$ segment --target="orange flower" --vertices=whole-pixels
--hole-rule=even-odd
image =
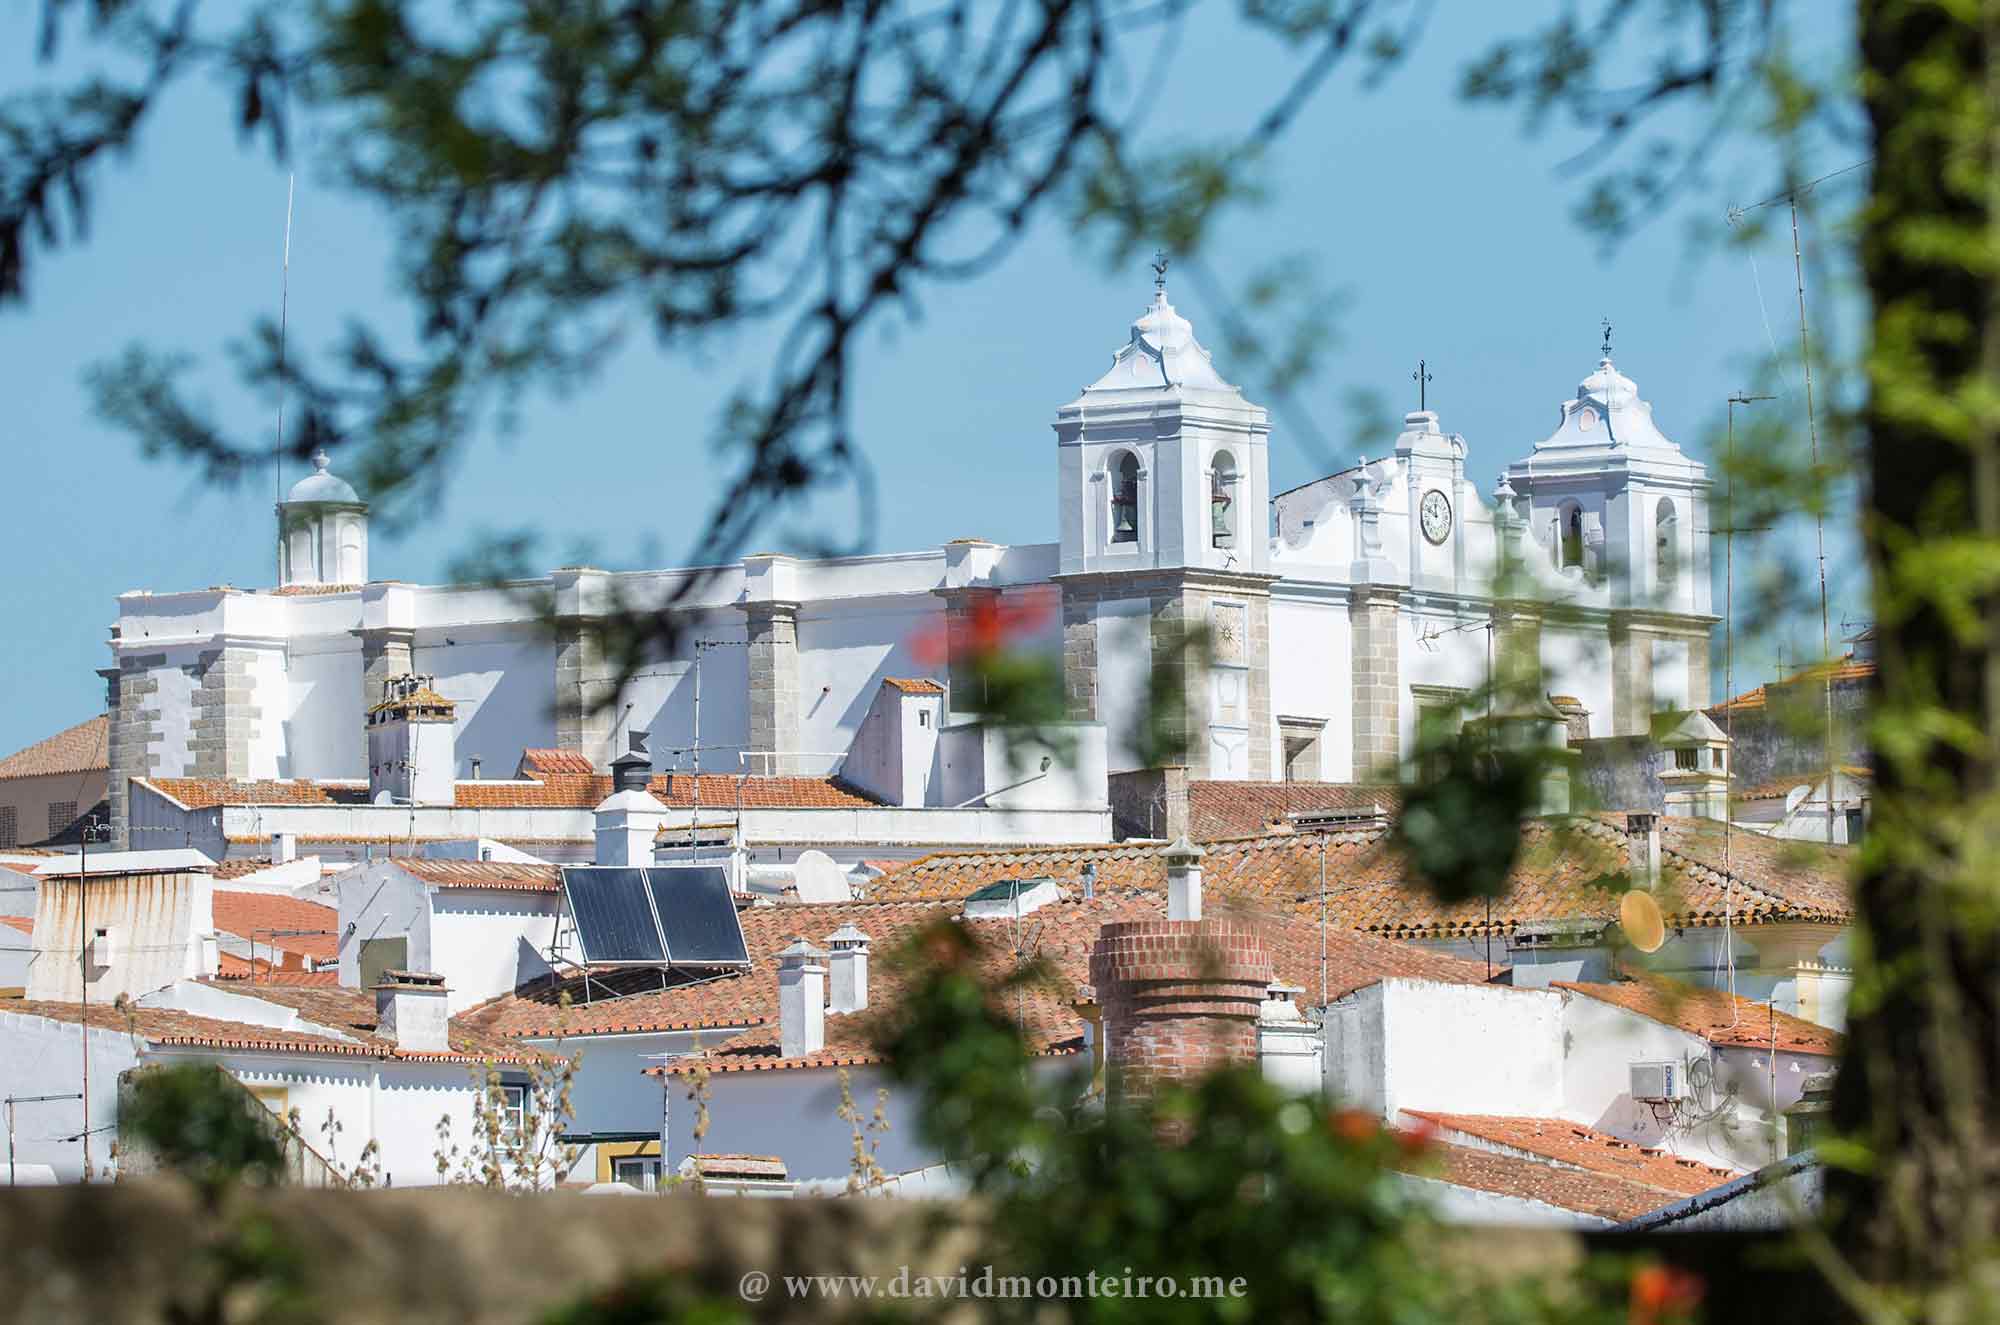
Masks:
[[[1364,1144],[1374,1139],[1381,1130],[1378,1120],[1371,1115],[1359,1110],[1348,1109],[1335,1112],[1328,1116],[1328,1127],[1335,1136],[1352,1144]]]
[[[1398,1147],[1406,1157],[1416,1158],[1428,1151],[1435,1137],[1437,1126],[1428,1119],[1417,1119],[1404,1127],[1397,1129],[1394,1134]]]
[[[1654,1325],[1664,1319],[1683,1319],[1700,1303],[1703,1293],[1703,1284],[1699,1276],[1679,1268],[1650,1262],[1634,1271],[1630,1283],[1630,1302],[1628,1318],[1632,1325]]]

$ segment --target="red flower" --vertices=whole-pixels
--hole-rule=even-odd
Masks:
[[[911,637],[910,648],[917,661],[930,667],[951,661],[988,658],[1002,650],[1013,639],[1030,630],[1048,615],[1048,603],[1040,596],[1022,601],[1002,601],[997,594],[977,597],[962,616],[949,616],[924,628]]]
[[[1394,1132],[1394,1137],[1399,1148],[1406,1157],[1416,1158],[1428,1151],[1435,1137],[1436,1125],[1429,1120],[1419,1118]]]
[[[1635,1270],[1630,1282],[1630,1302],[1628,1318],[1632,1325],[1654,1325],[1664,1319],[1683,1319],[1701,1302],[1704,1284],[1698,1275],[1672,1266],[1650,1263]]]

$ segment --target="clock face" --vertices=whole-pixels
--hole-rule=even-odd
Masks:
[[[1424,536],[1434,545],[1442,544],[1451,532],[1453,515],[1451,504],[1443,492],[1433,489],[1424,494],[1420,508],[1421,526]]]

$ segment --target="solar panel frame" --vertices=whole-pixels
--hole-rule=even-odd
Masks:
[[[693,865],[647,869],[646,873],[649,893],[670,963],[677,966],[747,966],[749,962],[746,942],[730,885],[728,867]]]
[[[668,965],[668,955],[644,870],[633,867],[563,867],[561,874],[580,951],[586,965]]]

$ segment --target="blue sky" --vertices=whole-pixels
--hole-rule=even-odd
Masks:
[[[1425,356],[1445,428],[1465,434],[1481,489],[1544,435],[1595,359],[1601,316],[1614,320],[1618,365],[1638,382],[1667,434],[1704,457],[1730,391],[1750,384],[1770,341],[1795,346],[1789,241],[1744,255],[1703,252],[1689,237],[1719,233],[1729,206],[1754,199],[1770,176],[1746,152],[1729,155],[1652,224],[1608,254],[1570,220],[1584,177],[1559,168],[1589,140],[1563,130],[1527,137],[1512,114],[1457,101],[1458,69],[1530,6],[1444,4],[1412,60],[1371,93],[1338,72],[1277,150],[1264,204],[1231,217],[1205,258],[1230,288],[1281,253],[1303,253],[1338,298],[1323,313],[1331,346],[1295,401],[1335,454],[1308,446],[1297,413],[1278,412],[1271,447],[1274,490],[1299,484],[1354,454],[1343,403],[1353,390],[1376,390],[1396,409],[1414,407],[1410,370]],[[226,343],[276,307],[286,187],[284,170],[236,145],[220,90],[192,85],[152,127],[138,156],[110,167],[88,241],[40,262],[27,307],[0,315],[0,443],[11,481],[0,551],[11,568],[0,648],[0,754],[96,712],[119,592],[273,583],[272,475],[231,490],[211,490],[187,467],[141,457],[131,440],[94,417],[81,374],[134,340],[211,359],[213,399],[242,427],[269,426],[270,404],[237,393],[220,363]],[[926,295],[920,318],[878,328],[860,363],[855,419],[881,490],[880,550],[928,547],[958,536],[1033,543],[1055,537],[1053,412],[1102,371],[1150,294],[1151,273],[1135,262],[1113,269],[1051,219],[994,272]],[[532,403],[513,437],[475,437],[457,462],[443,503],[398,535],[377,530],[370,556],[375,577],[434,580],[482,534],[535,529],[548,566],[588,556],[598,565],[674,564],[722,488],[708,438],[728,387],[762,374],[780,330],[759,327],[696,354],[665,355],[638,339],[569,398]],[[300,346],[325,345],[351,314],[394,319],[382,218],[336,192],[307,141],[300,152],[291,277],[291,335]],[[1146,113],[1152,142],[1241,129],[1293,64],[1274,44],[1237,33],[1219,10],[1196,14]],[[0,0],[0,89],[40,78],[31,54],[38,0]],[[1794,660],[1818,644],[1818,618],[1745,644],[1735,660],[1738,690],[1764,679],[1782,646]],[[1833,538],[1834,626],[1865,615],[1865,591],[1843,530]],[[1215,310],[1183,280],[1171,292],[1231,377],[1263,400],[1258,380],[1227,363]],[[1816,312],[1853,324],[1852,297],[1815,291]],[[1793,530],[1738,558],[1766,562],[1801,546]],[[1795,390],[1770,407],[1804,419]],[[1357,449],[1385,453],[1388,434]],[[1846,166],[1851,150],[1814,166]]]

